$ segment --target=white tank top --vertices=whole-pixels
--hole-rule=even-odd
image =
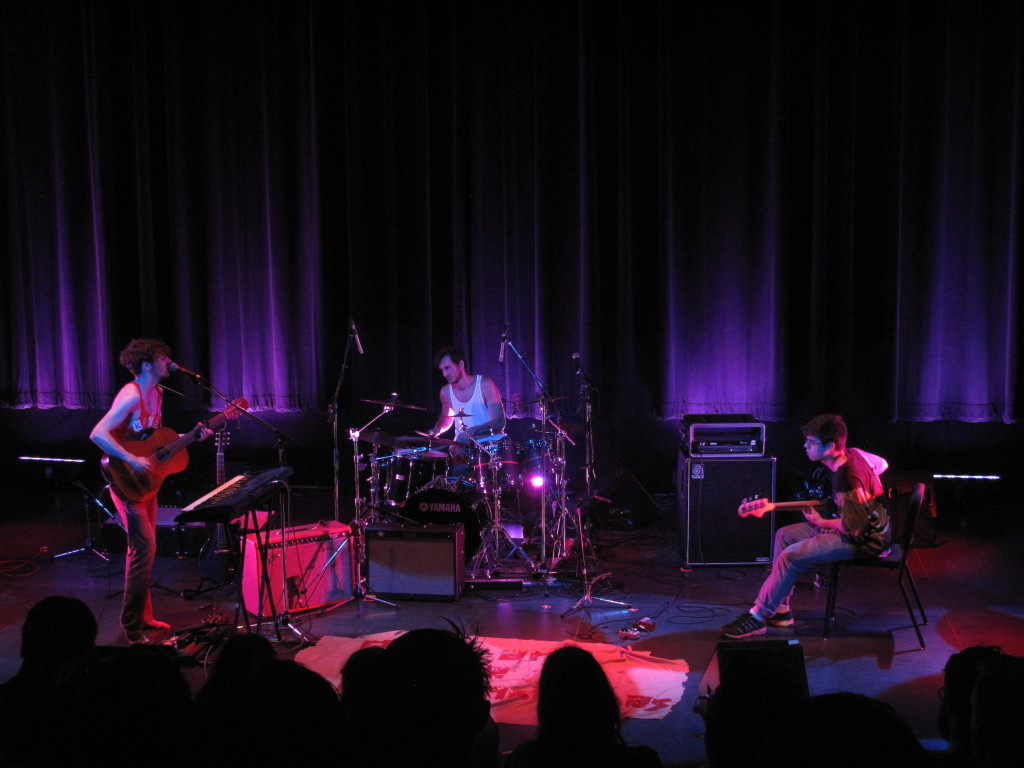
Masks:
[[[470,399],[466,402],[458,401],[454,388],[449,383],[449,397],[452,406],[448,415],[452,416],[460,410],[470,415],[464,419],[455,419],[454,427],[457,440],[465,441],[465,437],[462,433],[462,423],[472,432],[473,427],[483,424],[490,420],[489,412],[481,391],[481,384],[482,376],[478,374]]]

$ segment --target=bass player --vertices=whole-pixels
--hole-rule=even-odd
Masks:
[[[881,482],[875,470],[885,463],[869,461],[878,457],[847,447],[847,427],[842,417],[835,414],[825,414],[816,417],[802,427],[805,450],[809,460],[822,463],[829,471],[827,496],[840,512],[837,518],[824,517],[810,504],[804,511],[806,522],[783,527],[776,532],[771,572],[761,588],[752,608],[720,629],[725,638],[738,639],[765,634],[767,626],[788,627],[794,624],[790,606],[790,599],[798,575],[814,571],[830,562],[884,554],[891,545],[891,528]]]

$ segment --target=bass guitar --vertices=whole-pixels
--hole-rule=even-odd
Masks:
[[[773,510],[796,509],[812,507],[831,507],[833,502],[825,500],[812,500],[781,502],[773,502],[765,498],[746,498],[737,510],[740,517],[753,516],[759,518]]]
[[[170,428],[162,427],[155,430],[148,439],[127,441],[121,444],[132,455],[151,458],[154,466],[152,470],[138,473],[126,462],[108,455],[100,459],[104,477],[113,484],[121,498],[135,503],[149,500],[157,494],[165,478],[169,475],[183,471],[188,466],[188,455],[185,449],[202,436],[202,427],[198,425],[187,433],[180,435]],[[209,420],[208,428],[215,428],[229,419],[236,418],[239,412],[249,407],[246,398],[239,398],[231,403],[225,410]]]

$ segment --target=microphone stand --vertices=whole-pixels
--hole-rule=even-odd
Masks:
[[[539,396],[542,416],[541,423],[543,428],[547,430],[548,420],[548,407],[554,400],[533,369],[526,361],[511,338],[503,338],[506,347],[511,350],[533,379],[539,390]],[[540,527],[541,537],[540,562],[540,571],[546,574],[547,552],[547,485],[545,481],[544,491],[542,495]],[[542,466],[547,469],[548,458],[545,454]],[[553,496],[557,504],[557,496]]]
[[[333,506],[334,518],[335,522],[340,522],[340,448],[338,426],[338,398],[349,363],[348,362],[353,340],[353,334],[350,326],[342,363],[335,389],[328,407],[328,420],[332,426],[333,450],[332,458],[333,470]],[[357,479],[357,499],[358,497],[358,477]]]
[[[596,481],[595,456],[593,426],[593,387],[581,365],[577,356],[577,375],[580,379],[580,385],[581,395],[584,406],[585,474],[586,498],[592,498]]]

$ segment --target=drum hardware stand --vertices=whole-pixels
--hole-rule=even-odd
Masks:
[[[554,480],[552,494],[553,515],[555,519],[551,561],[554,563],[568,554],[566,545],[569,510],[567,502],[567,480],[565,472],[566,463],[565,454],[565,443],[575,444],[564,429],[549,418],[542,408],[544,418],[543,425],[552,427],[555,431],[556,437],[555,457],[550,459],[545,455],[545,466],[549,461],[553,468]]]
[[[590,608],[596,600],[619,608],[628,609],[632,607],[629,603],[593,596],[593,588],[596,583],[612,575],[611,571],[602,574],[590,579],[587,564],[587,549],[593,547],[586,535],[583,523],[583,514],[582,505],[577,505],[575,512],[575,523],[577,528],[578,538],[577,542],[580,548],[580,557],[581,575],[583,583],[583,595],[571,607],[561,614],[561,619],[566,617],[582,607]],[[595,568],[597,564],[596,552],[594,558]]]
[[[383,409],[360,429],[349,429],[349,437],[353,444],[354,480],[355,485],[354,512],[351,524],[352,530],[352,542],[351,575],[353,590],[353,596],[339,604],[343,605],[355,601],[369,601],[397,608],[397,604],[380,598],[373,594],[368,587],[365,575],[365,529],[379,509],[379,501],[377,497],[377,489],[379,478],[379,459],[376,454],[377,449],[375,444],[371,462],[370,511],[365,512],[360,487],[358,442],[362,433],[383,416],[393,411],[399,403],[397,393],[392,392],[389,401],[381,403]]]
[[[91,552],[107,562],[110,560],[109,556],[96,547],[96,540],[92,534],[92,524],[89,512],[89,500],[93,503],[121,528],[127,536],[127,531],[120,519],[105,506],[82,482],[76,480],[72,483],[79,487],[86,496],[85,504],[86,540],[82,547],[54,555],[53,560],[85,552]],[[106,485],[105,490],[109,489],[110,485]]]
[[[479,549],[472,559],[469,571],[469,578],[476,579],[482,565],[486,564],[484,571],[486,577],[490,579],[499,559],[510,560],[516,555],[521,556],[529,565],[532,573],[537,574],[538,567],[527,554],[522,547],[514,542],[501,520],[500,489],[498,484],[501,459],[500,454],[496,449],[494,454],[490,453],[481,442],[474,439],[466,433],[469,440],[476,445],[478,450],[489,457],[488,467],[483,470],[491,473],[491,483],[487,490],[492,515],[490,520],[482,533]],[[491,441],[497,446],[505,437],[504,433],[492,436]],[[503,558],[497,553],[506,546],[509,550],[507,555]]]

